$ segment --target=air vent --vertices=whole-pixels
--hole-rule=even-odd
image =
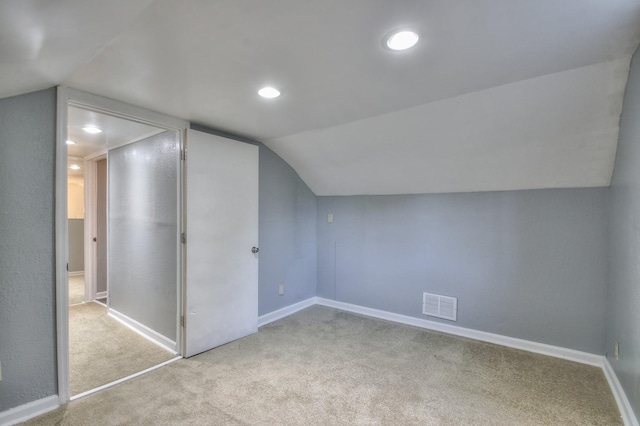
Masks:
[[[428,293],[424,292],[423,295],[423,314],[430,316],[446,319],[448,320],[457,321],[457,299],[458,298]]]

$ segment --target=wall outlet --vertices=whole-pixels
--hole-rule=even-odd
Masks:
[[[619,343],[620,342],[616,341],[614,347],[614,356],[616,360],[619,360]]]
[[[280,284],[278,288],[278,294],[281,295],[279,296],[284,295],[285,290],[285,286],[284,284]]]
[[[330,212],[327,216],[327,222],[329,223],[333,223],[333,214],[331,213]]]

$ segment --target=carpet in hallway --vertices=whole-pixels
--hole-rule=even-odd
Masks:
[[[84,302],[84,295],[85,287],[84,275],[78,275],[76,276],[68,276],[69,286],[69,305],[72,305]]]
[[[107,309],[103,306],[96,303],[88,303],[69,307],[69,334],[70,370],[70,383],[71,395],[75,395],[141,371],[173,358],[175,355],[157,346],[107,315]]]

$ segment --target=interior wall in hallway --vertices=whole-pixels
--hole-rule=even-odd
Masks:
[[[84,219],[68,219],[68,257],[69,263],[68,269],[70,273],[75,272],[80,272],[84,271]]]
[[[109,238],[109,307],[119,312],[172,340],[176,341],[177,313],[177,300],[178,200],[177,193],[179,150],[179,141],[175,132],[164,132],[146,139],[111,150],[108,158]]]

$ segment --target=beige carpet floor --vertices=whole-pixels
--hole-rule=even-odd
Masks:
[[[622,425],[615,402],[602,371],[595,367],[360,316],[322,307],[315,306],[264,327],[256,334],[189,359],[177,362],[99,393],[75,401],[28,423],[32,425],[177,425],[348,425]]]
[[[85,287],[84,275],[80,275],[76,276],[68,276],[69,284],[69,305],[81,303],[84,301],[84,293]]]
[[[69,323],[70,385],[71,395],[76,395],[154,366],[175,357],[173,354],[152,343],[107,315],[107,309],[103,306],[96,303],[88,303],[69,307]]]

